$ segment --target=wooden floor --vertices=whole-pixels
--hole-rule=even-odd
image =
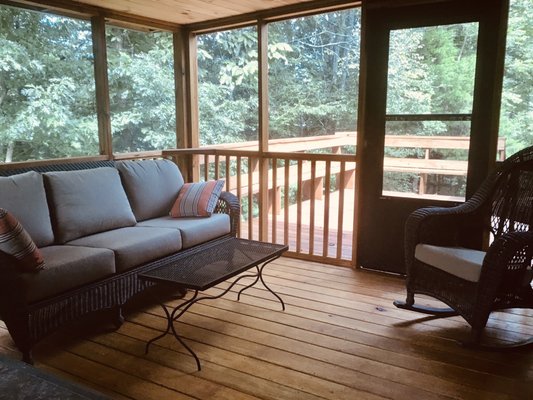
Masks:
[[[237,303],[233,292],[224,298],[194,305],[177,326],[189,345],[198,353],[202,363],[202,372],[196,372],[194,360],[173,337],[167,336],[152,346],[148,355],[143,355],[146,341],[158,334],[166,325],[160,307],[141,305],[128,312],[126,321],[118,331],[102,332],[101,326],[89,329],[87,321],[76,329],[66,329],[42,342],[35,350],[36,366],[70,380],[82,383],[117,399],[276,399],[533,399],[533,352],[496,353],[470,350],[459,347],[454,341],[468,335],[468,325],[458,317],[438,320],[394,308],[391,301],[404,296],[403,281],[397,277],[281,258],[266,269],[265,278],[287,303],[286,312],[281,311],[279,302],[263,288],[251,288]],[[504,341],[519,340],[533,332],[533,312],[516,310],[511,313],[498,313],[489,321],[488,336]],[[0,328],[0,353],[13,357],[19,357],[3,324]],[[208,293],[219,294],[221,288],[214,288]],[[85,334],[79,333],[84,324]]]

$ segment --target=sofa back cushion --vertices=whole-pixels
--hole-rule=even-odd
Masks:
[[[11,213],[21,224],[28,233],[38,247],[43,247],[54,243],[54,237],[42,175],[33,171],[6,177],[0,177],[0,207],[5,209]]]
[[[49,201],[51,214],[57,242],[64,243],[91,234],[118,228],[136,225],[136,221],[121,183],[119,175],[115,168],[105,167],[85,170],[44,173],[45,183]]]
[[[121,161],[116,163],[116,167],[120,172],[121,178],[133,211],[137,221],[141,221],[168,215],[172,206],[176,199],[179,191],[184,183],[182,175],[176,164],[169,160],[142,160],[140,161]]]

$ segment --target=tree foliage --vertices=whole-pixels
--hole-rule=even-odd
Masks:
[[[9,161],[83,155],[98,153],[98,136],[95,110],[94,81],[90,24],[86,22],[0,6],[0,141],[4,158]]]
[[[90,22],[4,6],[0,6],[0,158],[10,161],[96,154],[99,150],[91,30]],[[275,22],[268,24],[269,127],[271,138],[312,136],[356,129],[359,71],[361,15],[358,8]],[[140,32],[109,26],[107,32],[110,99],[114,150],[120,152],[175,147],[175,111],[172,39],[171,33]],[[476,58],[477,24],[460,24],[441,29],[429,30],[419,29],[392,31],[390,45],[387,113],[469,113],[472,107],[473,78]],[[208,144],[258,140],[258,41],[256,28],[250,27],[198,36],[199,100],[201,144]],[[508,154],[533,143],[533,9],[527,0],[511,0],[500,130],[500,135],[506,137]],[[398,124],[399,133],[465,135],[469,130],[468,124],[430,121]]]

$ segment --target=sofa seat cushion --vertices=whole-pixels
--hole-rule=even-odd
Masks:
[[[56,295],[74,288],[79,287],[104,278],[115,273],[115,266],[114,253],[110,250],[77,246],[59,245],[52,245],[40,249],[47,267],[37,272],[21,274],[27,289],[27,299],[30,303]]]
[[[120,161],[116,163],[116,167],[120,173],[121,178],[135,217],[139,221],[168,215],[171,208],[178,195],[178,193],[184,183],[183,177],[176,164],[169,160],[149,160],[129,161]]]
[[[136,226],[168,228],[178,229],[181,233],[183,248],[189,248],[195,245],[200,244],[230,233],[231,229],[229,214],[216,213],[208,217],[173,218],[169,216],[152,219],[141,222]]]
[[[69,245],[102,248],[113,250],[115,254],[115,263],[117,272],[121,272],[171,254],[181,250],[182,246],[182,241],[179,232],[174,229],[143,227],[127,227],[99,233],[74,240],[68,243]]]
[[[486,254],[485,252],[477,250],[458,247],[444,247],[425,244],[418,244],[415,249],[415,257],[417,260],[465,280],[473,282],[478,282],[480,277],[483,260]]]
[[[51,245],[54,241],[54,237],[42,175],[34,171],[31,171],[26,173],[14,175],[9,177],[0,177],[0,207],[10,212],[23,226],[37,246],[40,247]]]
[[[134,226],[136,222],[117,170],[110,167],[104,167],[85,170],[54,172],[45,173],[45,186],[47,190],[57,243],[63,243],[92,234],[129,226]]]

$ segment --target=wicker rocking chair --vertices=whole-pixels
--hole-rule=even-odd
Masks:
[[[405,230],[405,252],[407,272],[407,301],[394,301],[396,307],[439,316],[461,315],[471,326],[471,337],[462,344],[481,346],[482,334],[492,310],[511,308],[533,308],[532,270],[533,246],[533,147],[529,147],[508,158],[483,184],[473,197],[459,206],[448,208],[422,208],[412,213],[407,220]],[[451,307],[444,309],[427,307],[415,304],[414,294],[424,294],[436,298]],[[481,248],[481,244],[471,241],[479,236],[480,229],[491,235],[492,242],[485,253]],[[531,345],[533,340],[509,345],[494,345],[482,347],[500,348]]]

